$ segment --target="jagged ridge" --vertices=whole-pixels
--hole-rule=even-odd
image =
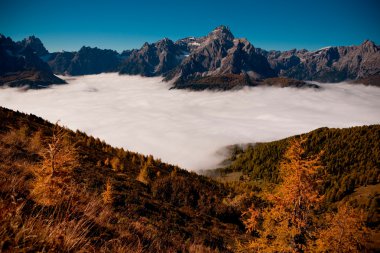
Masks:
[[[28,86],[31,88],[43,88],[53,84],[62,84],[66,82],[64,81],[54,75],[48,65],[40,59],[40,56],[46,53],[47,51],[43,46],[40,40],[33,36],[18,43],[15,43],[11,38],[0,35],[0,86],[5,85],[12,87]]]
[[[257,85],[268,84],[264,79],[276,77],[283,77],[278,79],[272,79],[270,83],[276,80],[278,86],[284,87],[289,86],[300,87],[311,86],[304,83],[294,83],[293,79],[300,80],[313,80],[323,82],[355,81],[355,83],[362,82],[368,85],[380,85],[380,52],[379,47],[374,42],[367,40],[358,46],[349,46],[329,47],[314,51],[301,50],[277,51],[267,51],[253,46],[246,38],[235,38],[228,26],[219,26],[207,35],[199,38],[191,37],[184,38],[175,42],[166,38],[150,44],[146,42],[140,49],[126,50],[120,54],[112,50],[104,50],[96,48],[83,47],[77,52],[64,52],[48,53],[39,39],[33,36],[16,43],[19,49],[32,51],[35,55],[47,62],[55,74],[75,75],[94,74],[105,72],[118,72],[122,74],[149,76],[163,76],[165,81],[173,82],[173,88],[208,89],[231,89],[248,85],[253,86]]]

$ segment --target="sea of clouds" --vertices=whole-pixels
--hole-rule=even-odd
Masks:
[[[68,84],[41,90],[22,90],[11,88],[0,89],[0,106],[37,115],[52,122],[60,120],[60,124],[74,130],[78,129],[106,141],[112,145],[145,154],[152,154],[166,162],[178,165],[189,170],[197,170],[215,167],[224,157],[217,151],[230,144],[270,141],[310,131],[320,127],[347,127],[380,123],[380,88],[360,85],[341,84],[320,84],[323,89],[307,89],[264,87],[246,88],[237,91],[217,92],[208,91],[194,92],[183,90],[169,90],[169,84],[161,82],[161,78],[145,78],[137,76],[120,76],[116,74],[102,74],[67,78]]]

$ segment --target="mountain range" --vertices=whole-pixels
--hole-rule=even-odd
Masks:
[[[6,85],[12,87],[25,86],[27,85],[31,88],[40,88],[45,87],[51,84],[63,84],[66,82],[55,76],[47,63],[43,61],[40,57],[41,56],[48,53],[39,39],[32,36],[17,43],[2,35],[0,35],[0,85]]]
[[[227,26],[219,26],[204,37],[189,37],[175,41],[165,38],[154,43],[145,43],[140,49],[126,50],[121,53],[112,50],[87,47],[83,47],[77,52],[59,52],[49,53],[38,38],[31,36],[19,42],[14,42],[2,35],[0,39],[0,54],[1,58],[0,69],[1,78],[0,85],[18,86],[29,85],[33,88],[55,83],[65,82],[51,74],[66,75],[75,75],[97,74],[105,72],[119,72],[119,74],[138,75],[149,77],[156,76],[163,76],[164,80],[171,82],[173,88],[186,88],[199,90],[208,89],[220,89],[225,90],[244,86],[271,85],[301,87],[307,86],[318,87],[304,82],[308,80],[323,82],[334,82],[349,81],[380,86],[380,47],[373,42],[368,40],[357,46],[349,46],[327,47],[312,52],[305,49],[284,51],[267,51],[253,46],[247,39],[235,37]]]

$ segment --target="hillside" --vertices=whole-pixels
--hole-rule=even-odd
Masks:
[[[238,145],[230,147],[231,155],[225,162],[226,166],[215,171],[207,172],[210,176],[242,193],[236,196],[243,205],[247,199],[255,199],[250,207],[246,205],[247,211],[243,212],[244,223],[255,238],[237,248],[242,252],[251,251],[258,252],[282,248],[286,252],[296,251],[331,252],[377,252],[380,248],[380,145],[380,125],[373,125],[340,129],[320,128],[308,133],[272,142],[251,144],[246,146]],[[344,233],[346,238],[342,239]]]
[[[290,252],[295,249],[312,249],[318,252],[333,252],[334,247],[349,247],[351,252],[375,252],[379,247],[379,203],[380,125],[339,129],[322,128],[303,135],[269,143],[261,143],[243,148],[235,147],[227,167],[218,170],[217,181],[162,162],[152,157],[112,147],[104,142],[78,131],[74,132],[35,116],[0,108],[0,198],[0,252],[33,252],[37,251],[62,252],[249,252],[271,245],[276,248],[284,246]],[[283,217],[293,213],[286,198],[295,197],[293,189],[290,196],[283,193],[295,180],[290,177],[298,168],[293,162],[294,145],[299,145],[301,162],[295,164],[308,164],[318,160],[318,173],[300,180],[296,185],[308,188],[308,194],[312,205],[302,205],[298,211],[308,219],[292,221],[301,224],[301,234],[295,234],[291,223],[279,221],[278,217]],[[336,229],[344,229],[345,244],[328,244],[330,240],[336,240]],[[312,232],[313,236],[302,239],[306,232]],[[341,227],[342,216],[345,216],[345,227]],[[276,219],[274,228],[270,220],[279,215]],[[284,174],[284,164],[288,166],[288,171]],[[289,232],[294,233],[289,237],[283,237]],[[261,220],[257,226],[256,219]],[[296,142],[300,138],[304,142]],[[281,203],[273,200],[280,199]]]
[[[306,139],[304,144],[305,152],[304,157],[315,155],[322,151],[321,162],[323,169],[320,173],[323,175],[323,183],[320,190],[325,196],[324,200],[327,207],[355,193],[359,189],[372,185],[376,186],[377,191],[377,195],[371,197],[373,202],[372,211],[376,211],[379,206],[380,166],[380,125],[371,125],[344,129],[324,128],[317,129],[311,132],[296,137],[302,137]],[[220,177],[223,178],[234,172],[242,172],[240,179],[241,184],[248,182],[264,188],[280,182],[279,169],[281,163],[284,159],[284,155],[293,136],[285,139],[273,142],[252,144],[245,147],[236,146],[232,147],[231,155],[227,161],[228,165],[224,168],[218,170]],[[379,213],[372,221],[374,226],[380,226],[380,218]],[[367,203],[366,208],[370,208],[371,203]]]
[[[221,202],[229,191],[224,186],[204,177],[161,162],[151,157],[111,147],[104,142],[79,132],[74,132],[54,125],[32,115],[28,115],[0,108],[0,177],[3,181],[0,187],[0,248],[2,252],[60,251],[141,252],[203,252],[214,251],[231,252],[236,239],[246,236],[240,219],[240,211]],[[55,165],[50,167],[54,159]],[[57,147],[54,153],[52,147]]]

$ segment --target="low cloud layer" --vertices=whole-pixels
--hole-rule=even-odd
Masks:
[[[169,86],[158,78],[145,78],[134,76],[119,76],[115,74],[102,74],[67,79],[70,85],[56,86],[50,89],[22,91],[10,88],[0,89],[0,105],[12,109],[34,114],[53,122],[60,120],[62,124],[74,130],[78,129],[108,142],[109,144],[145,154],[152,154],[166,162],[178,165],[189,170],[196,170],[214,167],[224,158],[216,152],[223,147],[232,144],[274,140],[306,132],[321,127],[345,127],[380,123],[380,88],[345,84],[322,84],[323,90],[306,89],[259,87],[227,92],[192,92],[180,90],[168,90]]]

